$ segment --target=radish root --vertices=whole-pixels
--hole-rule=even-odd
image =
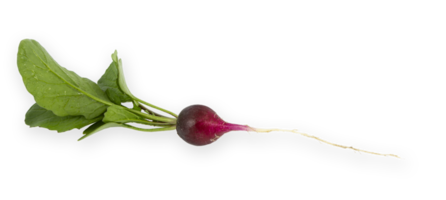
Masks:
[[[355,151],[367,153],[382,156],[390,156],[398,158],[400,158],[400,157],[394,154],[384,154],[368,151],[355,148],[351,146],[346,146],[333,143],[327,141],[319,138],[315,136],[310,135],[305,133],[299,132],[298,130],[294,129],[295,130],[276,129],[264,129],[254,128],[250,127],[250,130],[260,133],[262,132],[267,133],[275,131],[290,132],[299,134],[306,137],[312,138],[324,143],[334,146],[346,149],[351,149]]]

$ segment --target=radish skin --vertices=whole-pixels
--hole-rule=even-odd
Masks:
[[[252,129],[248,126],[228,123],[221,119],[213,110],[206,106],[200,105],[193,105],[183,109],[180,113],[177,120],[176,129],[178,134],[182,139],[190,144],[198,146],[206,145],[211,143],[215,141],[219,138],[224,134],[230,131],[249,131]]]

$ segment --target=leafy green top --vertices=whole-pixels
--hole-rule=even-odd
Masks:
[[[62,132],[76,128],[81,128],[89,124],[95,123],[84,131],[84,135],[80,140],[92,134],[109,127],[123,127],[143,131],[147,131],[151,132],[156,131],[171,130],[175,128],[176,120],[177,115],[171,112],[148,103],[139,99],[132,94],[126,85],[122,67],[122,60],[118,58],[116,50],[112,55],[112,62],[104,74],[99,80],[97,84],[87,78],[83,78],[71,71],[59,65],[37,41],[29,39],[25,39],[20,42],[17,58],[17,64],[27,90],[33,95],[36,102],[28,111],[25,118],[25,123],[33,127],[38,126]],[[167,113],[176,118],[165,117],[141,105],[141,103],[145,104],[160,111]],[[138,128],[130,125],[127,123],[137,123],[161,128]],[[130,109],[120,104],[123,102],[133,102],[134,107]]]

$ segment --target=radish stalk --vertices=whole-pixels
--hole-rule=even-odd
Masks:
[[[172,112],[161,108],[146,102],[137,98],[136,97],[137,102],[138,100],[139,102],[151,107],[159,110],[169,114],[175,117],[175,118],[179,117],[174,113]]]
[[[148,115],[149,114],[161,117],[166,117],[153,111],[140,104],[139,105],[138,107],[145,111]]]
[[[129,128],[135,130],[146,132],[157,132],[162,131],[175,130],[176,127],[173,125],[168,126],[161,128],[153,128],[149,129],[141,128],[126,124],[123,124],[124,127]]]

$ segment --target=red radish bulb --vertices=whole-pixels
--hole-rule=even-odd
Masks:
[[[176,129],[178,134],[182,139],[190,144],[200,146],[209,144],[215,141],[224,134],[230,131],[238,131],[236,130],[249,131],[253,129],[245,125],[241,125],[228,123],[223,120],[217,115],[215,111],[208,107],[203,105],[192,105],[183,109],[178,116]]]

